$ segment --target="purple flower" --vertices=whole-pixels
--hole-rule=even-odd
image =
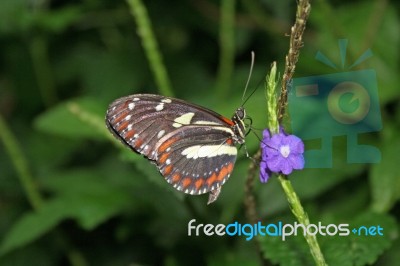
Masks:
[[[294,169],[299,170],[304,168],[304,144],[301,139],[294,135],[288,135],[281,129],[279,133],[272,136],[267,128],[263,132],[263,139],[261,143],[262,153],[262,160],[260,164],[260,179],[263,183],[267,181],[271,173],[271,172],[280,173],[287,175],[291,173]]]
[[[268,180],[271,174],[271,172],[268,168],[266,161],[261,160],[263,161],[260,162],[260,180],[262,183],[266,183]]]

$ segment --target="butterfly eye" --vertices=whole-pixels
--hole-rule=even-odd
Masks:
[[[235,115],[233,115],[237,117],[237,119],[242,120],[246,117],[246,113],[244,108],[243,107],[240,107],[235,111]]]

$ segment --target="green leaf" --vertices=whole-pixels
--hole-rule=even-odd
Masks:
[[[66,202],[64,207],[70,211],[70,217],[76,219],[82,227],[88,230],[92,229],[96,226],[128,206],[132,207],[133,203],[131,202],[130,191],[126,190],[123,186],[118,186],[112,183],[96,171],[84,170],[72,170],[44,180],[44,187],[59,195],[58,201]]]
[[[0,32],[5,33],[9,33],[17,31],[21,29],[22,24],[23,20],[22,18],[26,15],[27,11],[26,4],[25,0],[5,0],[1,2],[0,15],[1,19],[0,22]]]
[[[391,216],[384,214],[370,213],[362,214],[349,223],[350,236],[319,237],[321,238],[323,252],[329,265],[338,265],[347,266],[373,264],[384,251],[390,247],[397,235],[396,221]],[[371,235],[365,236],[363,230],[361,235],[354,234],[351,230],[360,228],[360,226],[364,226],[368,228],[371,226],[380,226],[383,230],[383,236],[377,235],[373,236]]]
[[[5,237],[0,247],[0,255],[27,244],[37,239],[50,231],[62,221],[68,219],[75,219],[85,230],[91,230],[106,220],[132,204],[129,192],[120,187],[112,186],[108,183],[100,182],[101,178],[98,176],[90,176],[87,172],[73,172],[77,175],[69,176],[61,175],[48,180],[44,186],[59,195],[53,199],[46,202],[38,212],[29,212],[24,215],[14,224]]]
[[[303,235],[299,234],[301,235],[287,237],[284,242],[280,236],[261,236],[259,237],[263,254],[265,258],[270,260],[272,263],[281,265],[282,266],[294,266],[313,265],[314,261],[309,250]]]
[[[34,8],[28,4],[26,0],[5,0],[1,2],[0,16],[2,19],[0,22],[0,31],[8,33],[25,32],[29,32],[33,29],[40,28],[52,32],[58,33],[63,32],[66,28],[80,19],[82,15],[80,6],[68,6],[61,8],[48,10],[44,9]]]
[[[46,30],[57,33],[63,32],[66,28],[72,24],[77,22],[82,16],[82,12],[80,7],[76,6],[68,6],[61,9],[55,10],[38,12],[34,16],[35,23],[40,27]]]
[[[21,217],[13,226],[6,235],[0,246],[0,254],[3,254],[27,244],[40,237],[46,233],[51,230],[59,223],[68,216],[66,206],[56,201],[54,202],[47,202],[40,211],[36,212],[30,212]]]
[[[100,103],[96,100],[89,98],[82,98],[63,103],[47,111],[35,119],[34,126],[39,130],[51,134],[73,138],[83,138],[104,139],[109,137],[109,133],[107,132],[103,117],[105,116],[106,109],[106,105]]]
[[[255,248],[254,250],[254,245],[251,241],[247,241],[243,239],[238,240],[240,241],[236,241],[234,246],[226,247],[219,247],[219,249],[211,253],[207,253],[207,265],[212,266],[224,265],[237,266],[235,265],[242,266],[251,266],[260,265],[260,260],[257,253]]]
[[[400,197],[400,175],[398,170],[398,159],[400,152],[400,147],[399,130],[391,128],[388,124],[386,127],[386,132],[392,131],[384,136],[381,148],[382,159],[380,163],[372,165],[372,170],[370,176],[370,184],[372,192],[372,209],[378,212],[384,212],[391,209],[394,204]]]

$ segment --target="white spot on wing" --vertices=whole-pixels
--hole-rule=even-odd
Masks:
[[[222,155],[236,155],[237,151],[236,147],[232,146],[224,145],[194,145],[183,150],[181,154],[187,158],[190,159],[195,159],[199,158],[208,157],[208,158]]]
[[[159,104],[155,107],[156,111],[160,111],[163,110],[164,106],[164,103],[161,103]]]
[[[131,119],[131,115],[127,115],[125,118],[126,121],[127,119],[127,121]]]
[[[134,100],[132,101],[139,101],[140,99],[136,97],[132,99]]]
[[[165,98],[166,99],[162,99],[161,102],[166,103],[171,103],[171,99]]]
[[[133,103],[129,103],[128,108],[130,109],[128,110],[133,110],[135,106],[135,104]]]
[[[157,137],[157,138],[161,138],[165,133],[165,130],[162,130],[158,132]]]
[[[201,121],[203,120],[194,122],[194,124],[205,125],[221,125],[220,123],[209,121]]]
[[[129,124],[127,127],[127,131],[130,131],[132,128],[132,124]]]
[[[166,160],[166,165],[169,165],[171,162],[171,160],[169,159]]]
[[[193,119],[194,114],[193,112],[189,112],[189,113],[184,114],[181,116],[180,116],[175,119],[174,120],[173,127],[179,128],[180,127],[183,125],[187,125],[190,124],[192,117]]]

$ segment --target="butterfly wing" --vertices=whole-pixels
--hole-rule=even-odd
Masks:
[[[192,194],[201,194],[213,191],[217,191],[225,182],[229,177],[233,169],[237,154],[237,150],[229,136],[222,133],[221,130],[215,127],[210,127],[187,125],[166,135],[158,144],[157,151],[158,156],[157,161],[157,165],[160,171],[167,181],[177,189],[186,193]]]
[[[166,180],[178,190],[191,194],[203,194],[211,191],[209,202],[215,200],[218,196],[221,186],[229,177],[236,159],[237,150],[232,138],[235,134],[231,128],[234,124],[232,121],[206,108],[177,99],[157,95],[145,94],[137,94],[118,99],[111,104],[107,112],[106,123],[112,133],[135,151],[143,155],[156,163],[159,170]]]

